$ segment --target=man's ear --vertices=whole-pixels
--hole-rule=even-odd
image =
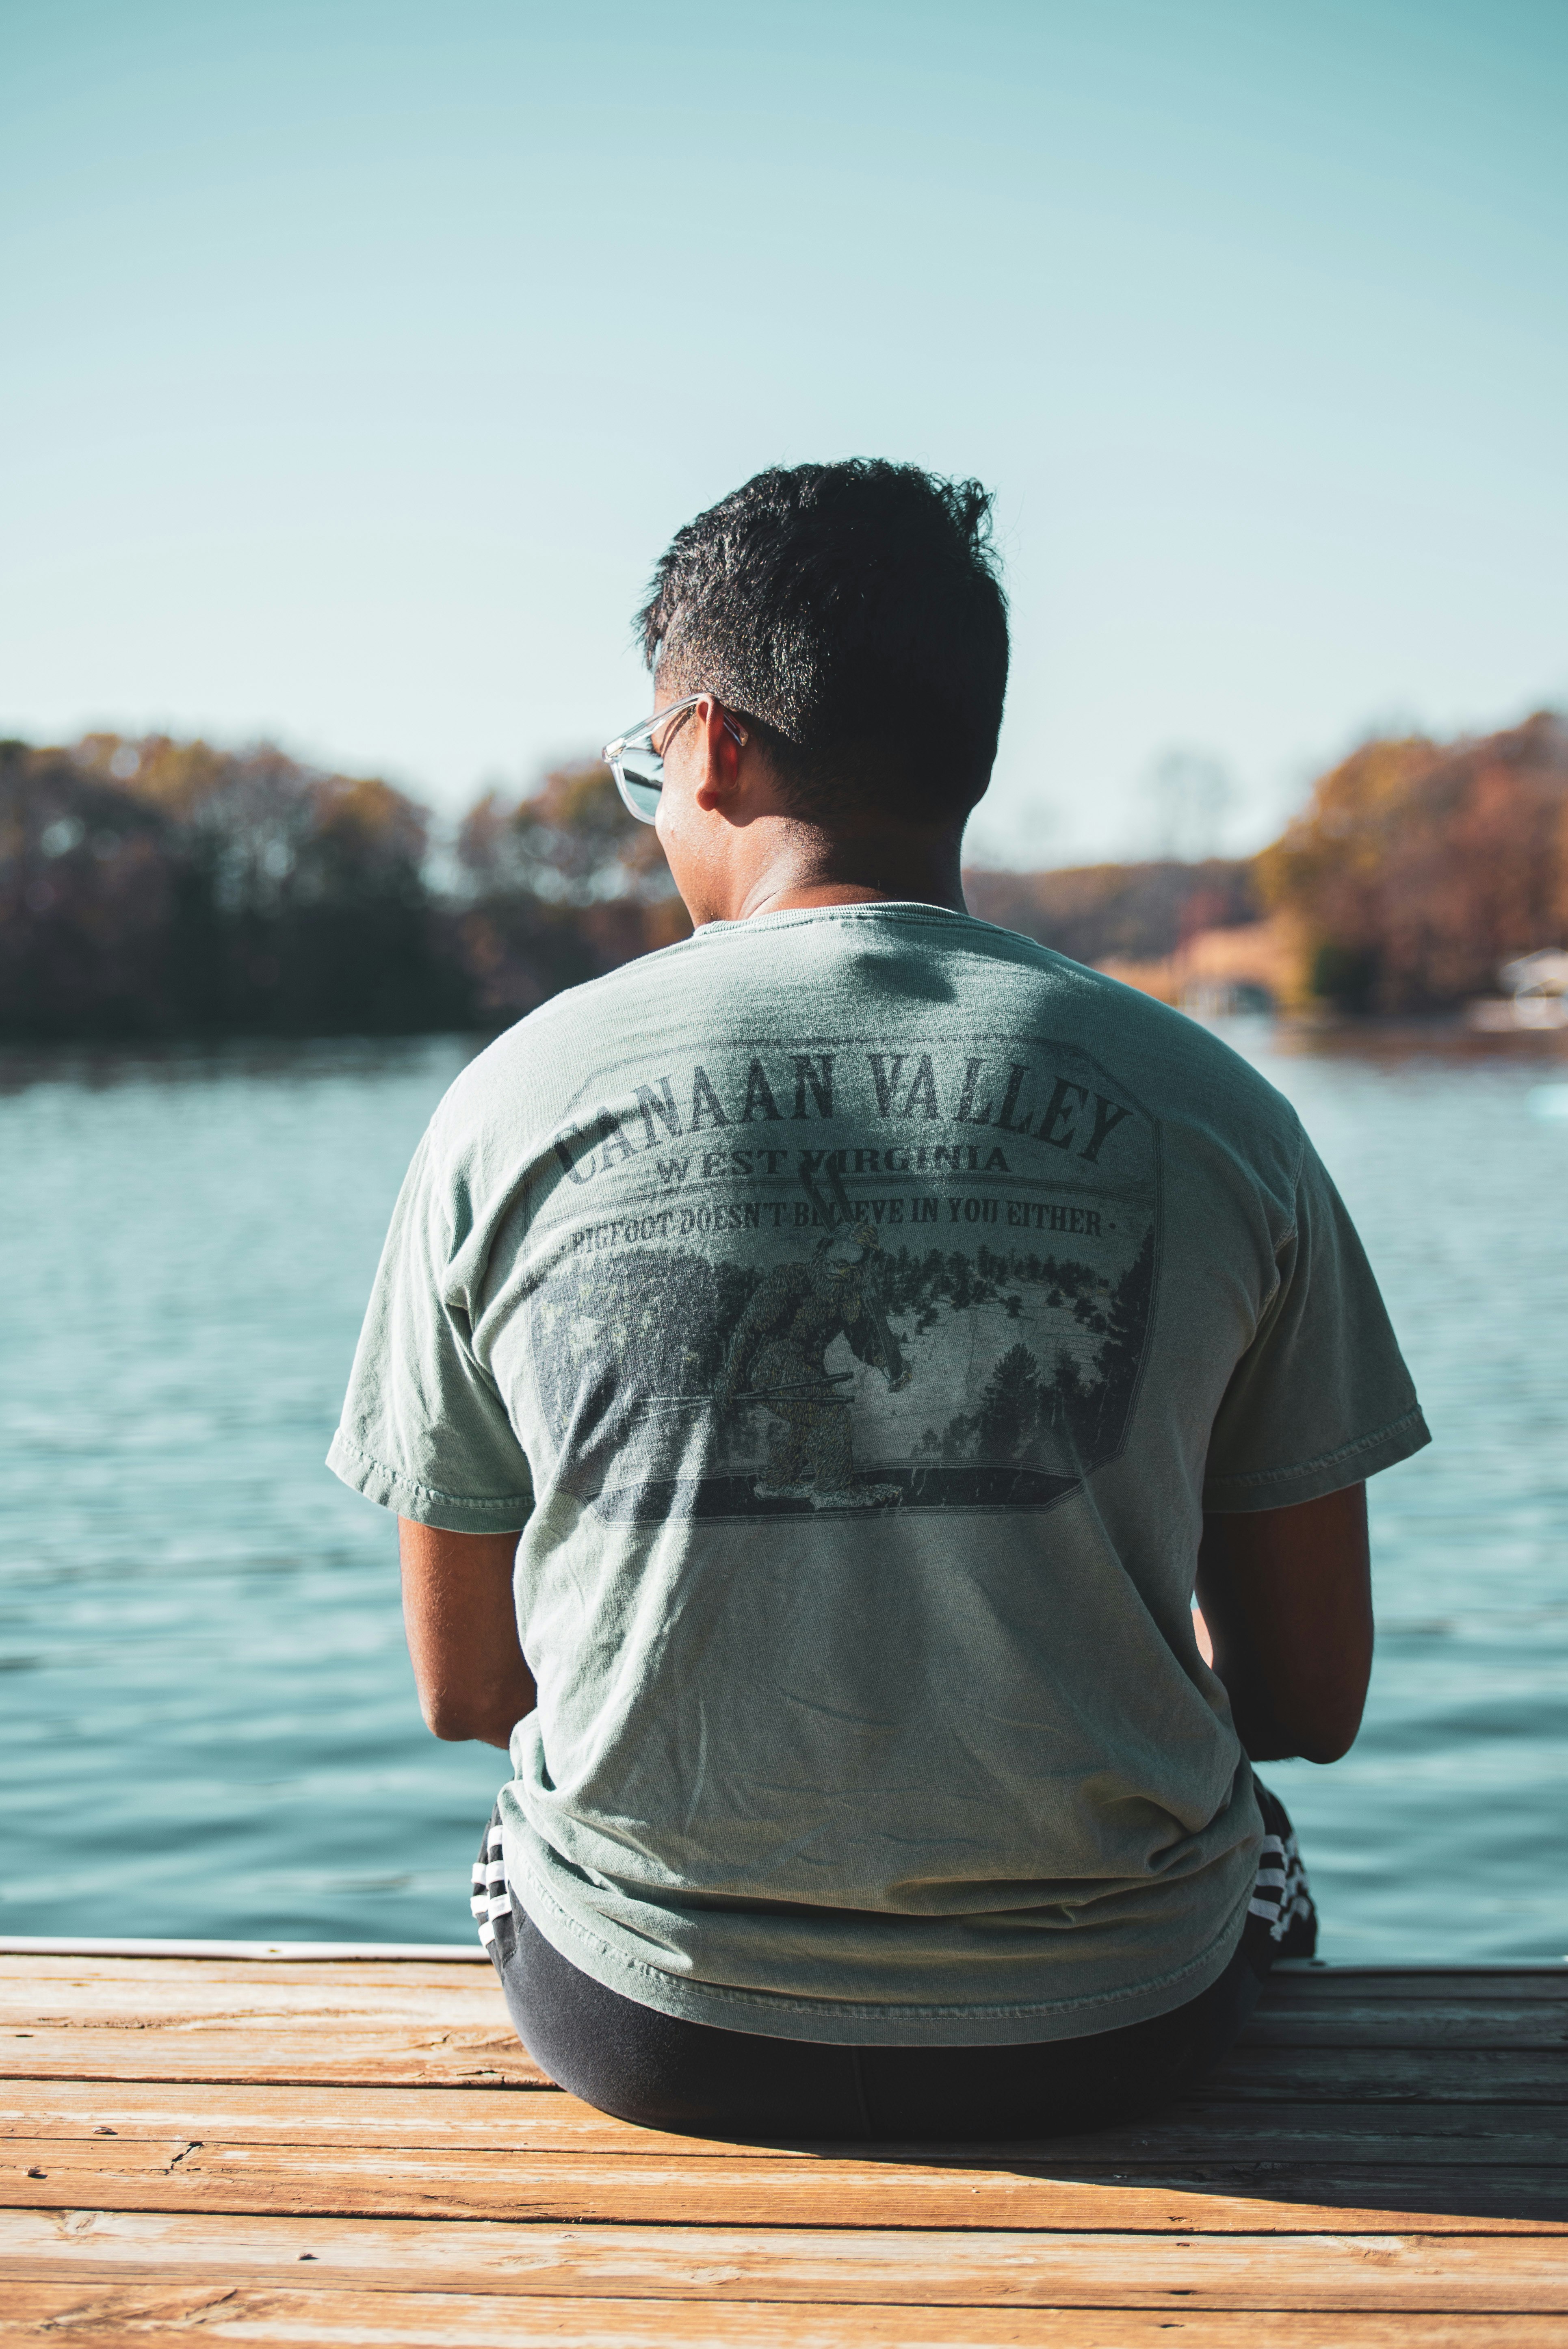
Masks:
[[[710,699],[697,708],[693,716],[700,730],[696,746],[698,765],[695,793],[698,804],[708,809],[722,807],[732,800],[740,781],[742,748],[719,703]]]

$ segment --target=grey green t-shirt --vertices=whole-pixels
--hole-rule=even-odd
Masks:
[[[649,2007],[781,2037],[882,2044],[982,2044],[1079,2035],[1165,2013],[1207,1986],[1234,1950],[1251,1891],[1261,1823],[1223,1690],[1198,1656],[1190,1609],[1202,1510],[1258,1510],[1313,1499],[1404,1458],[1429,1438],[1357,1234],[1288,1103],[1233,1051],[1191,1020],[1017,936],[937,908],[882,903],[727,923],[546,1004],[490,1046],[450,1088],[420,1144],[395,1211],[330,1464],[346,1482],[400,1515],[462,1533],[518,1528],[516,1611],[539,1704],[516,1728],[501,1804],[508,1881],[541,1932],[580,1970]]]

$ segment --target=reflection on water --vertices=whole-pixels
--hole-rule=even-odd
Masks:
[[[470,1048],[427,1042],[249,1048],[156,1058],[15,1055],[0,1066],[0,1137],[9,1211],[0,1236],[8,1339],[1,1365],[0,1931],[414,1940],[464,1938],[468,1859],[505,1764],[485,1748],[437,1746],[419,1725],[399,1626],[392,1526],[320,1467],[396,1185],[429,1112]],[[1262,1025],[1227,1032],[1296,1102],[1367,1238],[1437,1440],[1371,1487],[1381,1631],[1368,1723],[1353,1754],[1329,1771],[1278,1764],[1269,1771],[1300,1825],[1326,1916],[1326,1954],[1340,1959],[1561,1957],[1568,1939],[1558,1869],[1568,1618],[1568,1259],[1563,1240],[1568,1132],[1556,1071],[1527,1059],[1441,1054],[1414,1040],[1371,1053],[1279,1050]]]

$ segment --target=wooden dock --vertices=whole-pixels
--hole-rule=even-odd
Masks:
[[[581,2344],[581,2349],[887,2349],[902,2344],[1106,2349],[1187,2339],[1197,2349],[1472,2349],[1568,2343],[1568,1968],[1439,1971],[1315,1969],[1278,1975],[1238,2049],[1202,2096],[1152,2122],[1087,2138],[988,2147],[742,2147],[637,2130],[605,2118],[545,2082],[515,2043],[489,1965],[362,1958],[160,1957],[0,1954],[0,2097],[5,2134],[0,2255],[0,2343],[189,2344]]]

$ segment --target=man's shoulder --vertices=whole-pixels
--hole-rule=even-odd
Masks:
[[[1041,1013],[1057,1027],[1068,1030],[1095,1056],[1139,1071],[1149,1087],[1167,1102],[1186,1102],[1207,1108],[1228,1103],[1234,1111],[1294,1129],[1296,1114],[1283,1094],[1233,1044],[1191,1016],[1092,966],[1086,966],[1030,937],[975,921],[973,947],[996,964],[1012,966],[1025,980],[1037,982]]]
[[[491,1040],[455,1079],[438,1109],[436,1125],[452,1135],[480,1127],[496,1114],[536,1110],[556,1083],[572,1090],[584,1074],[586,1060],[598,1057],[615,1035],[624,1009],[668,989],[695,943],[687,939],[648,954],[552,996]]]
[[[1104,973],[1021,938],[1009,957],[1019,970],[1038,975],[1040,1033],[1054,1041],[1075,1044],[1102,1070],[1109,1084],[1161,1127],[1178,1166],[1185,1151],[1218,1152],[1242,1167],[1287,1212],[1305,1142],[1295,1107],[1243,1052],[1199,1019]]]

